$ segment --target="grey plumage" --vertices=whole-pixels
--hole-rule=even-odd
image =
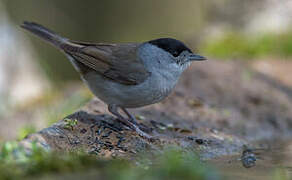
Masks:
[[[97,43],[88,43],[72,41],[62,37],[42,26],[35,23],[28,22],[24,22],[22,26],[24,28],[52,44],[65,53],[90,89],[96,96],[109,105],[109,111],[115,115],[123,122],[142,136],[149,138],[150,136],[141,131],[137,125],[134,117],[124,108],[134,108],[156,103],[167,97],[177,82],[181,74],[190,64],[192,60],[206,60],[201,56],[193,54],[190,49],[186,47],[183,43],[177,40],[169,38],[163,38],[141,43],[119,43],[115,44]],[[125,119],[118,111],[119,107],[128,115],[129,119]]]
[[[144,82],[136,85],[127,85],[115,82],[116,81],[109,81],[98,74],[94,72],[90,72],[83,77],[90,88],[99,98],[108,104],[115,104],[127,108],[134,108],[143,106],[159,102],[167,96],[175,85],[180,75],[183,71],[183,69],[178,67],[178,65],[173,61],[164,58],[167,56],[168,58],[167,52],[162,51],[158,48],[152,45],[145,43],[147,44],[142,44],[140,48],[137,52],[137,56],[143,63],[147,71],[151,73],[151,76],[147,78]],[[158,61],[152,61],[153,57]],[[96,83],[89,83],[94,82]]]

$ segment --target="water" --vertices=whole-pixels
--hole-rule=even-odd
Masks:
[[[240,180],[288,180],[292,179],[292,141],[284,142],[280,142],[276,141],[276,142],[266,144],[266,148],[261,148],[253,149],[252,154],[256,157],[255,166],[249,168],[245,168],[241,160],[242,155],[221,157],[209,163],[214,165],[219,171],[223,179]]]

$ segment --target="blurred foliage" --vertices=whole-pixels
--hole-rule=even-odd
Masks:
[[[33,125],[27,125],[23,127],[18,130],[18,138],[16,139],[21,140],[23,139],[28,135],[36,132],[36,127]]]
[[[69,130],[73,130],[76,125],[77,125],[78,121],[75,119],[70,119],[66,118],[64,119],[65,123],[64,128]]]
[[[91,174],[91,178],[130,180],[139,179],[143,180],[178,179],[194,179],[198,180],[211,179],[219,179],[216,171],[205,164],[201,163],[195,154],[190,152],[186,152],[176,148],[170,148],[164,151],[163,154],[156,155],[150,159],[145,153],[140,160],[134,162],[116,159],[110,160],[100,159],[95,156],[90,156],[81,152],[67,153],[62,154],[54,152],[47,152],[40,148],[34,143],[31,146],[32,151],[29,153],[15,142],[8,142],[2,145],[2,149],[0,155],[0,175],[1,179],[30,179],[34,178],[41,179],[54,179],[54,176],[63,177],[61,176],[71,174],[71,176],[63,179],[78,179],[83,178]]]
[[[284,33],[277,34],[271,33],[261,34],[257,36],[250,36],[250,35],[237,32],[230,32],[223,35],[216,39],[210,40],[208,41],[200,47],[200,51],[205,55],[221,59],[253,59],[267,57],[274,57],[287,58],[292,56],[292,31]]]
[[[289,175],[283,166],[282,168],[278,168],[274,171],[273,178],[271,179],[276,180],[287,180],[291,179]]]
[[[225,174],[211,167],[207,164],[200,161],[195,153],[193,152],[176,147],[169,147],[161,152],[157,152],[153,154],[141,152],[140,156],[136,157],[134,161],[130,161],[123,159],[102,159],[96,156],[86,154],[81,151],[67,153],[53,152],[48,152],[41,148],[35,143],[31,144],[30,151],[28,151],[14,141],[3,143],[0,155],[0,179],[6,180],[23,179],[68,179],[72,180],[77,179],[91,179],[134,180],[138,179],[143,180],[175,180],[179,179],[190,180],[211,180],[224,179],[230,176],[225,177]],[[270,179],[275,180],[286,180],[291,179],[286,167],[271,169]],[[239,177],[234,170],[234,177]],[[256,177],[252,175],[250,176],[253,180]],[[269,176],[264,176],[258,179],[264,178]]]
[[[53,88],[43,93],[43,95],[35,98],[31,99],[24,104],[20,104],[14,107],[13,112],[23,114],[26,112],[30,112],[33,114],[30,114],[32,121],[37,121],[41,120],[42,127],[46,127],[75,112],[93,98],[92,93],[83,84],[79,83],[75,83],[73,84],[67,84],[67,87],[62,89],[62,91],[57,89]],[[23,139],[27,135],[36,131],[39,126],[35,126],[30,123],[23,127],[18,130],[18,140]]]
[[[43,112],[46,119],[47,119],[48,125],[50,125],[69,115],[74,113],[79,108],[87,102],[92,98],[92,94],[86,89],[84,89],[80,91],[77,91],[68,97],[61,96],[61,98],[57,101],[53,101],[53,103],[49,104],[46,107],[44,112]]]

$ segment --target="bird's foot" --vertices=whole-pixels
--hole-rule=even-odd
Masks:
[[[139,127],[137,122],[136,121],[135,117],[130,114],[126,109],[113,104],[111,104],[108,106],[108,110],[113,114],[118,117],[118,120],[123,123],[128,127],[137,133],[141,137],[153,142],[154,141],[157,139],[141,130]],[[128,117],[129,118],[125,118],[118,112],[118,108],[121,108]]]
[[[150,141],[154,141],[156,138],[148,134],[140,129],[139,126],[134,123],[128,119],[122,118],[118,118],[118,120],[125,124],[128,127],[134,131],[141,137],[146,139]]]
[[[139,137],[140,135],[141,137],[151,141],[155,140],[156,139],[152,136],[146,133],[139,128],[138,128],[134,130],[138,135],[139,133]]]

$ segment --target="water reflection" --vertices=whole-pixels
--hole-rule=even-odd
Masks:
[[[285,180],[292,179],[292,140],[284,142],[282,141],[275,141],[271,143],[266,143],[264,148],[256,148],[251,151],[256,159],[256,163],[253,167],[249,168],[244,167],[242,161],[242,154],[235,156],[228,156],[216,159],[211,161],[212,165],[213,163],[221,173],[224,178],[222,179],[251,180]]]

